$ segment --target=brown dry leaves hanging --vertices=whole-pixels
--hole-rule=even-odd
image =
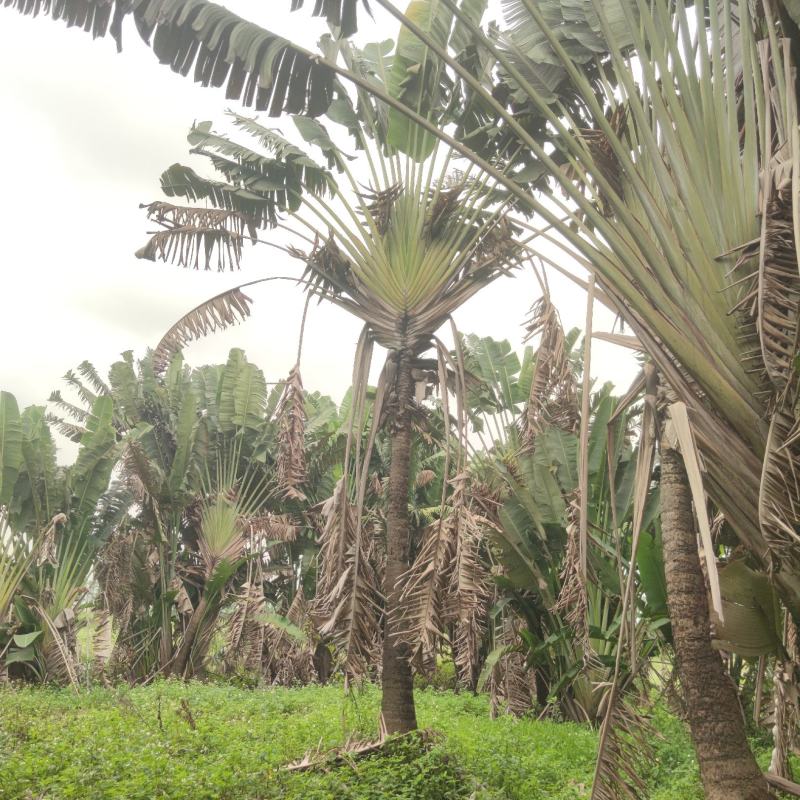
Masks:
[[[622,170],[618,159],[608,136],[603,130],[599,128],[578,129],[577,133],[580,139],[584,142],[590,153],[590,158],[596,172],[607,182],[612,192],[619,198],[624,198],[623,189]],[[627,107],[619,104],[607,117],[616,138],[622,139],[627,125]],[[596,189],[596,196],[601,212],[608,215],[613,213],[614,204],[610,199],[607,191],[598,185]],[[567,173],[575,180],[579,179],[577,173],[570,168]]]
[[[320,537],[319,572],[317,582],[317,593],[312,605],[312,611],[323,637],[331,637],[342,655],[346,672],[351,675],[359,676],[365,674],[380,641],[382,606],[382,597],[379,589],[380,583],[374,563],[376,554],[374,538],[369,535],[368,524],[359,524],[356,509],[349,501],[344,480],[339,480],[332,497],[322,505],[321,514],[324,524]]]
[[[100,609],[95,612],[94,627],[94,634],[92,640],[92,649],[93,669],[97,672],[103,672],[110,660],[113,650],[112,619],[111,612],[107,609]]]
[[[137,258],[154,261],[158,260],[197,270],[202,266],[204,270],[209,271],[213,268],[212,259],[216,249],[216,270],[220,272],[238,270],[242,252],[242,238],[229,231],[195,226],[188,226],[155,232],[144,246],[134,253]]]
[[[793,776],[789,759],[790,752],[796,752],[800,746],[800,642],[798,638],[798,630],[789,613],[785,612],[783,639],[783,653],[776,658],[773,676],[773,722],[772,729],[774,745],[770,760],[769,771],[783,778],[791,780]]]
[[[486,630],[489,609],[491,576],[482,549],[485,530],[492,524],[487,514],[494,514],[494,498],[489,495],[486,487],[478,486],[459,475],[455,480],[454,511],[457,522],[456,552],[448,593],[448,610],[454,624],[454,635],[452,643],[456,668],[461,682],[472,689],[476,687],[480,670],[480,650]]]
[[[227,625],[227,636],[224,651],[224,665],[227,672],[233,671],[237,667],[249,670],[260,670],[265,639],[264,623],[258,618],[266,609],[266,602],[260,582],[255,580],[243,583],[234,610]]]
[[[403,184],[399,182],[387,188],[379,191],[370,190],[359,195],[364,204],[364,217],[367,222],[372,221],[379,235],[384,236],[388,231],[393,206],[403,192]]]
[[[566,431],[577,431],[579,420],[575,375],[570,361],[565,335],[558,313],[546,293],[533,305],[526,326],[526,341],[538,335],[540,338],[527,406],[521,421],[521,439],[524,446],[532,446],[534,439],[549,424]]]
[[[739,253],[734,269],[745,272],[735,283],[741,285],[739,300],[732,310],[749,314],[755,326],[758,341],[745,357],[764,381],[764,395],[771,394],[769,427],[759,495],[759,523],[769,550],[765,557],[770,572],[800,570],[800,536],[797,532],[797,522],[800,517],[800,427],[797,416],[800,379],[796,359],[800,337],[800,275],[798,269],[798,243],[795,238],[795,202],[798,161],[797,143],[791,132],[796,129],[798,116],[793,76],[783,104],[781,93],[773,90],[783,79],[775,75],[776,66],[789,56],[787,52],[772,53],[773,42],[765,40],[760,44],[759,55],[763,84],[771,100],[764,107],[765,151],[760,173],[760,236],[723,255]]]
[[[141,535],[139,532],[120,529],[112,534],[98,554],[95,566],[95,575],[102,590],[106,605],[114,618],[118,629],[116,649],[125,637],[133,612],[133,607],[136,596],[135,584],[138,570],[137,557],[137,543]]]
[[[800,512],[800,427],[797,420],[798,375],[795,362],[799,335],[800,283],[793,226],[791,172],[782,175],[780,156],[776,154],[763,177],[765,197],[761,239],[758,243],[758,272],[753,282],[756,295],[753,301],[765,371],[777,395],[768,435],[759,502],[759,518],[764,536],[769,546],[770,569],[800,569],[800,539],[796,527]],[[746,248],[742,256],[750,255]]]
[[[65,608],[52,620],[45,609],[37,602],[34,607],[45,629],[42,639],[42,654],[44,663],[45,679],[64,685],[68,684],[77,690],[79,684],[77,669],[77,634],[78,624],[74,610],[70,607]]]
[[[292,369],[286,382],[283,393],[276,412],[279,428],[278,440],[279,448],[277,463],[278,486],[285,498],[303,501],[307,499],[300,487],[306,482],[305,441],[305,423],[306,419],[305,396],[299,366],[295,365]]]
[[[586,655],[589,655],[591,648],[587,623],[587,611],[588,603],[586,583],[581,574],[580,563],[579,521],[580,511],[577,491],[569,501],[567,512],[567,547],[560,576],[561,588],[553,610],[556,614],[561,614],[574,631],[578,642]]]
[[[240,267],[245,228],[251,227],[238,212],[214,209],[182,207],[163,202],[156,202],[141,207],[147,209],[147,218],[162,226],[163,230],[155,232],[144,246],[136,252],[136,257],[153,261],[159,260],[198,270],[202,264],[204,270],[233,271]]]
[[[479,650],[485,630],[489,596],[489,573],[481,550],[484,529],[491,524],[479,499],[480,492],[471,483],[468,474],[462,473],[453,479],[453,490],[450,514],[424,529],[422,544],[413,564],[401,580],[404,586],[398,611],[397,638],[409,647],[411,658],[420,670],[431,663],[439,642],[446,638],[446,630],[452,625],[454,633],[452,644],[454,657],[460,680],[467,686],[475,687],[479,665]]]
[[[270,684],[288,686],[300,684],[306,685],[315,681],[318,677],[314,661],[314,655],[319,636],[310,613],[310,606],[302,591],[297,591],[286,613],[286,620],[302,633],[301,637],[289,633],[281,626],[268,621],[265,626],[265,634],[263,660],[263,671],[265,678]]]
[[[449,585],[452,567],[455,557],[459,521],[453,512],[447,517],[427,526],[422,533],[422,543],[414,563],[401,579],[403,589],[398,609],[397,638],[409,646],[411,657],[419,669],[423,667],[435,652],[438,642],[445,634],[444,601]]]
[[[626,681],[608,687],[600,711],[608,720],[603,729],[602,756],[597,763],[592,792],[592,800],[628,800],[647,797],[648,787],[639,773],[641,767],[653,758],[651,743],[654,733],[647,718],[635,708],[640,695],[633,689],[633,677],[629,675]]]
[[[507,648],[492,667],[487,684],[490,696],[490,714],[494,720],[501,711],[516,716],[523,716],[533,708],[536,702],[536,686],[535,671],[527,667],[525,656],[517,647],[520,642],[519,631],[523,624],[515,615],[507,614],[504,618],[500,629],[495,635],[495,647]]]
[[[39,544],[36,559],[37,566],[41,566],[47,563],[56,566],[58,565],[57,556],[57,544],[56,540],[57,526],[67,523],[67,516],[61,512],[53,517],[43,534]]]
[[[277,514],[270,512],[252,517],[246,522],[246,532],[256,540],[279,541],[288,543],[296,540],[301,528],[300,522],[289,514]]]
[[[326,296],[338,297],[342,292],[348,292],[355,287],[355,279],[350,260],[339,247],[332,232],[328,239],[320,241],[319,236],[315,237],[312,249],[307,253],[299,249],[291,247],[287,250],[291,255],[307,263],[302,279],[308,283],[309,289],[317,292],[321,297]]]

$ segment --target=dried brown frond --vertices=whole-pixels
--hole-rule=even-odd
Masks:
[[[279,448],[277,460],[277,475],[279,488],[285,498],[303,501],[307,499],[300,487],[304,484],[307,478],[305,456],[305,423],[306,419],[305,396],[299,366],[295,365],[292,369],[286,382],[276,413],[279,429],[278,440]]]
[[[488,268],[497,268],[503,271],[507,271],[513,266],[517,265],[523,251],[515,238],[517,232],[507,217],[502,216],[482,228],[480,235],[472,250],[472,261],[466,274],[477,277]]]
[[[139,208],[146,209],[147,218],[167,228],[177,228],[191,226],[229,230],[241,237],[248,233],[253,236],[255,231],[250,222],[241,213],[229,210],[210,208],[180,206],[161,201],[156,201],[149,204],[141,204]]]
[[[552,610],[556,613],[562,615],[575,633],[576,641],[587,656],[591,650],[587,620],[587,610],[588,606],[587,587],[580,570],[580,533],[579,529],[580,507],[576,491],[569,501],[567,512],[567,547],[560,576],[561,588],[556,602]]]
[[[303,629],[310,623],[310,606],[302,591],[297,591],[286,614],[286,618],[293,624],[299,628]]]
[[[135,253],[137,258],[154,261],[162,261],[197,270],[202,266],[205,271],[211,271],[214,267],[220,272],[238,270],[241,259],[243,238],[227,230],[194,226],[187,226],[155,232],[146,244]]]
[[[34,607],[44,626],[45,632],[42,638],[41,650],[44,663],[45,679],[63,685],[69,684],[74,688],[78,688],[77,657],[77,625],[75,613],[72,608],[65,608],[53,620],[39,603],[35,603]]]
[[[41,566],[46,563],[56,566],[58,565],[57,556],[57,545],[56,540],[57,526],[62,525],[67,522],[67,515],[60,513],[53,517],[43,534],[37,550],[36,561],[37,566]]]
[[[618,688],[615,684],[608,685],[601,707],[604,719],[601,731],[601,741],[590,800],[647,800],[648,788],[640,773],[653,756],[652,742],[655,735],[648,718],[637,709],[642,697],[633,689],[633,679],[629,676]]]
[[[157,465],[151,461],[140,442],[131,438],[126,443],[121,460],[124,477],[127,483],[133,477],[142,486],[145,496],[157,497],[160,492],[162,477]]]
[[[793,413],[788,410],[778,409],[773,414],[767,439],[759,498],[759,519],[763,535],[769,547],[769,564],[771,571],[798,569],[800,565],[800,534],[797,529],[797,520],[800,513],[800,429]]]
[[[409,654],[418,669],[424,672],[426,663],[431,662],[441,640],[446,639],[446,630],[452,626],[454,633],[452,645],[459,676],[465,685],[475,688],[479,668],[478,655],[484,632],[487,609],[489,574],[481,553],[483,529],[487,524],[467,475],[463,473],[452,480],[454,487],[449,514],[423,529],[421,545],[413,564],[400,580],[403,587],[398,606],[395,634],[399,641],[407,645]]]
[[[306,263],[306,269],[303,274],[302,279],[308,283],[310,287],[321,296],[329,296],[336,297],[345,292],[349,292],[354,286],[354,277],[350,260],[341,250],[337,244],[333,232],[321,244],[317,237],[310,252],[306,253],[296,248],[288,248],[290,254]]]
[[[349,502],[344,481],[340,480],[332,496],[323,506],[321,514],[325,525],[320,536],[319,571],[316,596],[312,604],[313,614],[322,637],[331,637],[342,656],[345,669],[349,674],[358,676],[366,673],[380,637],[380,620],[382,612],[382,600],[374,560],[375,554],[374,539],[370,531],[371,520],[367,520],[359,526],[355,507]]]
[[[768,547],[767,560],[769,569],[774,572],[800,568],[800,536],[797,529],[798,510],[800,502],[800,425],[797,421],[797,403],[800,392],[800,373],[797,368],[796,359],[800,337],[800,286],[793,216],[795,199],[792,194],[794,164],[789,143],[779,143],[776,138],[767,144],[774,149],[762,167],[761,184],[761,236],[735,249],[739,255],[735,268],[746,273],[736,281],[741,287],[738,301],[733,310],[750,314],[758,341],[745,357],[771,386],[773,392],[766,449],[762,470],[758,511],[761,530]],[[780,120],[781,112],[768,102],[765,111]],[[773,67],[769,64],[761,64],[766,71]],[[770,58],[765,50],[761,58]]]
[[[579,424],[576,380],[570,360],[563,328],[557,311],[548,295],[544,295],[533,305],[526,327],[526,341],[536,336],[540,336],[528,402],[521,423],[521,438],[524,445],[530,447],[536,437],[548,424],[569,432],[575,432]]]
[[[180,318],[167,332],[162,338],[155,349],[153,356],[154,368],[158,371],[165,369],[174,355],[189,343],[200,339],[219,330],[223,330],[248,318],[251,312],[250,305],[253,301],[237,287],[226,291],[202,303]]]
[[[364,216],[371,219],[379,235],[384,236],[388,231],[391,219],[392,208],[397,200],[403,193],[403,184],[399,182],[387,188],[377,191],[370,189],[359,195],[364,205],[365,212]]]
[[[445,635],[445,601],[456,550],[456,541],[458,534],[458,519],[451,513],[447,518],[442,519],[426,527],[422,533],[422,543],[416,558],[410,569],[399,579],[403,587],[398,606],[395,633],[399,641],[408,645],[408,653],[418,668],[422,668],[425,655],[434,652],[439,642]]]
[[[223,663],[226,671],[230,672],[238,666],[247,670],[260,671],[265,638],[265,627],[259,618],[267,605],[260,582],[252,581],[243,584],[227,626],[227,632]]]
[[[137,532],[120,530],[114,532],[99,552],[95,565],[95,574],[103,594],[107,607],[115,619],[119,629],[118,642],[126,630],[133,611],[133,606],[136,595],[135,583],[137,570],[136,560]]]
[[[597,202],[600,212],[607,216],[613,214],[615,207],[606,189],[600,187],[596,176],[602,177],[609,185],[611,189],[618,198],[623,199],[623,175],[621,167],[608,135],[600,126],[592,128],[575,129],[575,136],[583,142],[589,152],[591,160],[590,181],[595,187]],[[614,110],[607,113],[606,118],[611,128],[614,139],[623,139],[627,125],[627,105],[618,105]],[[582,188],[586,188],[586,182],[573,167],[566,167],[565,176]]]
[[[768,771],[782,778],[792,780],[793,776],[789,758],[790,753],[797,752],[800,747],[800,645],[797,628],[790,614],[785,613],[783,638],[784,652],[776,659],[773,674],[773,749]]]
[[[375,497],[381,497],[385,494],[386,484],[377,473],[373,473],[370,477],[368,484],[368,492]]]
[[[431,483],[436,478],[436,474],[433,470],[427,469],[422,469],[417,475],[415,479],[415,486],[418,488],[423,488]]]
[[[425,751],[440,738],[436,732],[429,730],[416,730],[387,739],[383,738],[376,740],[350,740],[342,747],[335,748],[329,751],[323,751],[319,748],[308,752],[299,760],[287,764],[284,768],[288,771],[304,771],[316,769],[327,771],[332,767],[341,764],[351,764],[353,760],[362,757],[367,757],[380,753],[388,755],[395,751],[398,747],[405,747],[411,740]]]
[[[502,623],[502,627],[495,637],[495,646],[508,648],[492,667],[488,682],[488,688],[490,696],[490,712],[493,719],[502,711],[515,716],[523,716],[532,710],[536,701],[536,682],[534,670],[528,668],[523,653],[516,646],[520,644],[519,631],[522,623],[514,615],[506,615]]]
[[[295,541],[301,529],[300,523],[289,514],[276,514],[270,512],[250,518],[247,522],[246,532],[256,540],[291,542]]]
[[[237,212],[210,208],[182,207],[163,202],[157,202],[142,206],[146,209],[148,217],[164,228],[153,234],[145,246],[135,253],[137,257],[149,260],[160,260],[198,269],[202,263],[204,270],[212,270],[212,260],[216,249],[215,265],[218,272],[239,269],[245,232],[255,239],[255,227]]]
[[[436,238],[453,214],[459,207],[464,185],[458,184],[450,188],[439,192],[429,210],[425,224],[423,234],[428,239]]]
[[[303,642],[290,635],[280,626],[267,623],[265,627],[265,635],[262,670],[266,681],[272,685],[290,686],[299,684],[306,685],[313,682],[318,678],[314,661],[314,652],[319,638],[308,613],[308,605],[301,591],[297,592],[287,613],[286,617],[291,624],[303,631],[307,638]]]
[[[798,343],[798,321],[800,317],[800,280],[794,236],[791,189],[791,180],[788,185],[776,189],[767,206],[766,214],[762,221],[762,233],[759,264],[758,309],[757,321],[764,363],[767,374],[778,392],[783,392],[797,381],[795,361]]]
[[[112,621],[111,612],[107,609],[101,609],[95,612],[95,628],[92,643],[92,650],[93,668],[98,672],[104,671],[111,658],[113,650]]]
[[[178,612],[181,616],[188,617],[193,613],[194,609],[190,598],[183,582],[178,576],[175,576],[169,584],[168,589],[175,594],[174,600],[174,604]]]
[[[479,487],[470,486],[466,478],[455,478],[456,489],[453,502],[457,525],[456,549],[453,569],[448,590],[448,604],[450,615],[454,622],[454,637],[452,643],[456,668],[461,682],[474,690],[477,684],[480,670],[480,651],[486,630],[489,608],[491,575],[482,548],[484,532],[490,523],[482,514],[478,498],[481,494]]]

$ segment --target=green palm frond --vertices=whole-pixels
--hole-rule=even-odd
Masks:
[[[281,207],[293,210],[299,207],[301,193],[305,190],[315,194],[332,194],[334,181],[329,171],[318,164],[301,149],[287,140],[277,132],[261,125],[255,120],[231,113],[233,123],[254,137],[270,156],[265,156],[244,145],[234,142],[226,136],[213,133],[210,122],[197,123],[190,132],[188,139],[195,152],[209,157],[217,170],[224,174],[229,182],[267,197],[277,190],[276,196]]]

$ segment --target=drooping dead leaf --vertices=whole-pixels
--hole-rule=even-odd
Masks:
[[[276,412],[279,427],[277,467],[278,485],[284,497],[301,501],[307,498],[300,487],[306,482],[305,441],[305,395],[298,363],[292,369],[286,382],[283,393]]]
[[[565,335],[557,310],[547,295],[543,295],[532,307],[526,326],[526,340],[540,336],[527,406],[521,424],[521,440],[529,447],[548,423],[566,431],[575,431],[578,426],[577,388],[573,369],[569,360]]]
[[[196,341],[216,331],[223,330],[248,318],[251,312],[250,306],[252,299],[244,294],[238,286],[219,294],[200,304],[179,319],[163,336],[155,349],[153,357],[154,368],[158,371],[165,369],[172,356],[192,341]]]

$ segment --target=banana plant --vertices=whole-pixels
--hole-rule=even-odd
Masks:
[[[81,365],[79,377],[69,372],[67,381],[82,400],[94,389],[113,405],[116,429],[124,441],[120,454],[119,486],[126,498],[124,512],[118,516],[112,537],[100,555],[97,568],[102,604],[112,615],[119,629],[110,665],[137,678],[170,668],[179,653],[184,660],[186,648],[175,650],[185,615],[191,615],[205,580],[191,581],[191,571],[199,560],[197,510],[205,497],[224,486],[233,493],[248,474],[264,474],[275,433],[267,407],[267,387],[262,373],[237,350],[232,351],[226,364],[191,370],[176,356],[162,374],[156,371],[150,355],[136,365],[130,352],[111,367],[107,384],[95,375],[90,365]],[[52,417],[65,433],[81,425],[81,404],[71,404],[58,392],[50,398],[71,420]],[[282,387],[274,387],[270,400],[274,412]]]
[[[112,423],[113,405],[109,397],[97,397],[87,412],[75,463],[65,467],[57,465],[55,445],[43,406],[31,406],[18,415],[15,434],[8,423],[14,415],[12,401],[7,394],[4,404],[5,434],[3,448],[6,465],[4,472],[3,546],[16,552],[18,587],[13,600],[13,612],[19,630],[6,656],[6,664],[23,664],[44,679],[77,685],[79,678],[76,656],[77,613],[86,594],[94,559],[108,534],[105,515],[96,513],[98,504],[111,502],[110,477],[120,451],[117,433]],[[16,455],[9,447],[15,438]]]
[[[636,411],[620,412],[617,426],[608,429],[619,404],[608,384],[593,393],[590,406],[590,429],[586,454],[589,479],[588,508],[591,537],[588,556],[591,579],[584,588],[574,583],[580,460],[578,382],[580,364],[573,350],[577,332],[563,333],[547,302],[537,304],[550,329],[543,332],[544,343],[560,342],[554,351],[541,343],[537,351],[528,348],[520,361],[507,343],[468,336],[464,343],[465,360],[480,381],[472,395],[478,423],[488,428],[494,424],[503,434],[494,436],[493,449],[476,454],[471,466],[485,481],[499,487],[501,502],[489,532],[501,571],[496,580],[500,587],[500,620],[512,610],[522,621],[521,639],[531,667],[537,672],[539,697],[570,719],[597,722],[601,715],[601,704],[613,670],[622,613],[623,576],[631,570],[631,533],[637,453],[629,438]],[[647,570],[639,570],[639,617],[647,620],[651,630],[642,652],[654,647],[656,631],[665,624],[666,610],[662,605],[663,567],[652,544],[658,535],[657,496],[649,498],[640,540],[647,542]],[[498,633],[499,651],[511,652],[516,646],[500,623]],[[483,682],[490,678],[499,655],[493,657],[484,671]],[[485,423],[481,421],[498,415],[498,409],[505,410],[505,419]]]

